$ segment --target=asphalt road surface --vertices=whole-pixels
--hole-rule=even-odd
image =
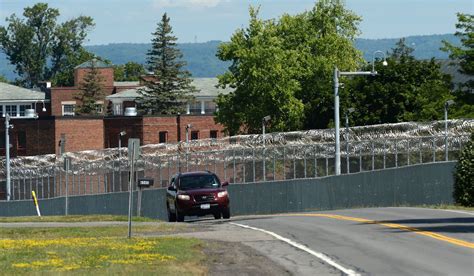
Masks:
[[[322,273],[358,275],[474,275],[474,212],[466,211],[453,211],[419,208],[376,208],[356,209],[256,217],[236,217],[229,223],[246,231],[251,230],[261,235],[263,230],[266,235],[273,236],[285,243],[293,243],[292,247],[301,246],[298,250],[304,258],[314,258],[326,266],[328,270],[317,269]]]

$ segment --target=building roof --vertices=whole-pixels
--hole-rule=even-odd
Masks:
[[[139,86],[139,81],[114,81],[113,85],[117,87],[124,87],[135,86]]]
[[[28,89],[13,85],[1,82],[0,83],[0,101],[4,102],[7,101],[11,102],[18,101],[33,100],[31,101],[38,100],[45,100],[45,94],[46,93],[37,91],[30,89]]]
[[[93,59],[85,62],[81,64],[76,66],[75,69],[80,68],[91,68],[92,66],[93,61],[96,68],[109,68],[114,67],[110,64],[108,64],[100,60]]]
[[[192,85],[199,91],[194,94],[195,97],[200,98],[217,98],[218,94],[228,94],[234,90],[234,89],[228,87],[225,89],[219,88],[215,88],[218,83],[218,78],[193,78]],[[110,100],[115,99],[123,99],[127,98],[127,99],[140,97],[137,90],[145,86],[124,90],[118,93],[106,97]]]

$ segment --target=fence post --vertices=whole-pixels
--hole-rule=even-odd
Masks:
[[[423,162],[422,153],[423,142],[423,138],[420,138],[419,143],[419,154],[420,164],[424,163]]]
[[[226,152],[228,151],[224,150],[223,154],[224,172],[224,180],[227,180],[227,173],[226,158]]]
[[[233,182],[236,183],[236,162],[235,153],[235,149],[231,150],[233,151]]]
[[[303,148],[304,160],[304,178],[307,178],[307,163],[306,156],[306,152]]]
[[[371,144],[372,158],[372,171],[375,170],[375,152],[374,143],[373,140]]]
[[[274,147],[273,150],[273,180],[276,180],[276,151]]]
[[[386,142],[384,139],[383,144],[383,169],[386,169]]]
[[[296,147],[293,147],[293,179],[296,179]]]
[[[317,175],[317,156],[316,145],[313,147],[315,147],[314,154],[314,172],[315,170],[314,176],[316,179]]]
[[[245,149],[242,149],[242,156],[243,172],[243,183],[246,183],[246,169],[245,154]]]
[[[283,180],[286,180],[286,146],[283,146]]]
[[[433,162],[436,162],[436,147],[435,136],[433,136],[432,147],[433,145]]]
[[[359,172],[362,172],[363,168],[362,161],[362,145],[359,150],[359,166],[360,164],[359,168]]]
[[[408,138],[407,141],[407,165],[410,165],[410,153],[411,155],[410,150],[410,138]]]
[[[253,181],[255,184],[256,180],[256,170],[255,155],[255,148],[252,148],[252,152],[253,162],[252,160],[253,168]]]
[[[325,163],[326,167],[326,176],[330,175],[329,174],[329,170],[328,165],[329,163],[328,164],[328,159],[327,155],[325,159],[326,161],[326,165]]]
[[[398,167],[398,141],[399,140],[395,139],[395,167]]]

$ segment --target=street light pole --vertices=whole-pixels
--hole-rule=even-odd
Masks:
[[[373,54],[373,58],[372,71],[365,71],[345,72],[339,71],[337,67],[334,68],[334,74],[333,78],[334,82],[334,111],[335,133],[335,174],[339,176],[341,172],[340,157],[340,128],[339,107],[339,77],[344,76],[367,75],[374,76],[378,74],[375,70],[375,53],[383,53],[384,57],[383,65],[386,66],[387,64],[386,60],[385,55],[382,51],[375,51]]]
[[[9,129],[13,127],[10,123],[10,115],[7,113],[5,116],[5,139],[6,159],[6,185],[7,201],[10,201],[11,197],[11,185],[10,166],[10,148],[9,133]]]
[[[445,102],[444,110],[445,128],[445,161],[449,161],[448,154],[449,154],[448,151],[448,110],[450,105],[454,104],[454,102],[453,100],[449,100]]]
[[[272,119],[270,115],[268,115],[262,118],[262,135],[263,153],[263,181],[266,181],[266,165],[265,148],[265,124]]]

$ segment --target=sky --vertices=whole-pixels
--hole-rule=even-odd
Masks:
[[[153,32],[162,15],[166,12],[171,19],[171,24],[179,42],[205,42],[211,40],[228,41],[237,28],[246,27],[249,19],[248,12],[249,5],[260,6],[260,17],[264,19],[277,18],[285,13],[295,14],[310,10],[315,4],[316,0],[48,0],[43,0],[51,7],[59,9],[60,13],[59,22],[83,15],[92,16],[96,25],[89,33],[86,45],[96,45],[112,43],[149,43]],[[414,35],[422,35],[455,33],[456,12],[474,14],[474,0],[345,0],[347,8],[361,16],[363,20],[360,25],[361,38],[396,38]],[[18,16],[22,17],[24,7],[31,6],[38,2],[30,0],[0,0],[0,25],[6,26],[5,18],[14,13]]]

